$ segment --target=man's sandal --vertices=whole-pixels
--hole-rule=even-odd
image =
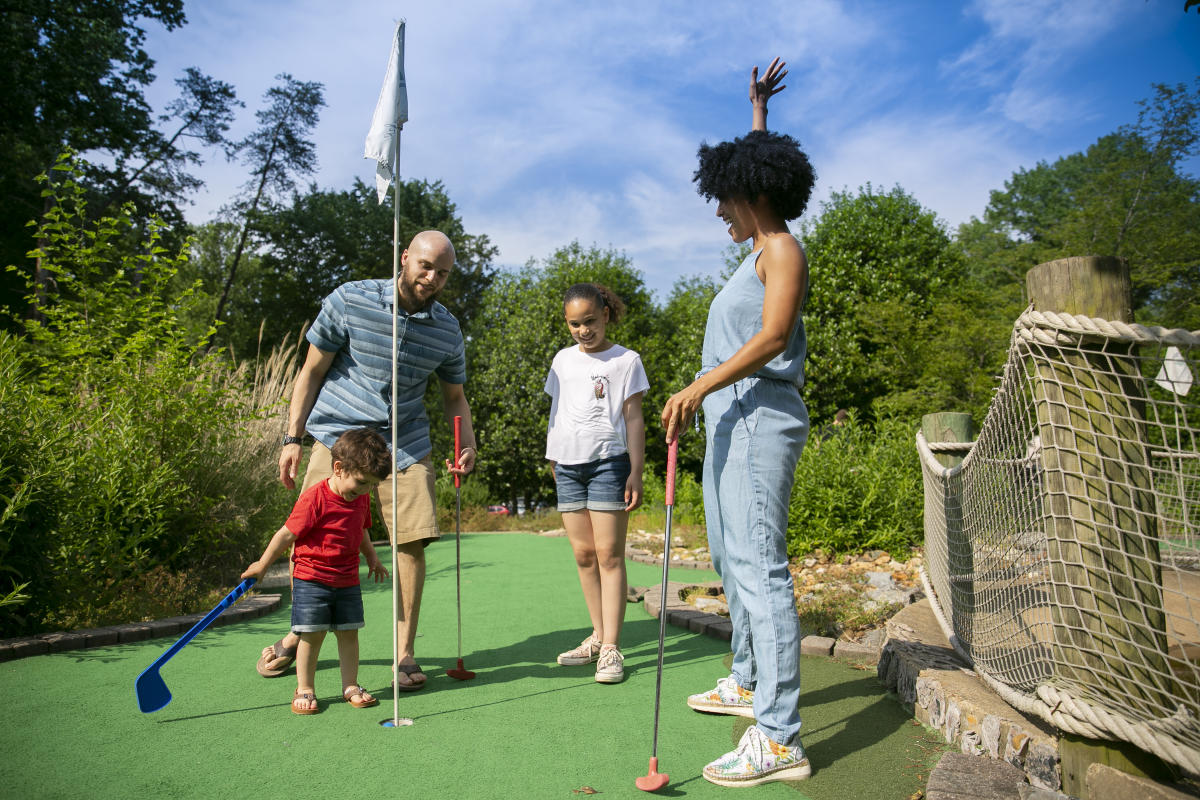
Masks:
[[[423,680],[418,682],[400,683],[394,680],[393,682],[394,686],[397,691],[408,692],[418,691],[424,687],[426,682]],[[425,674],[420,665],[415,664],[398,664],[397,667],[398,672],[403,673],[412,681],[411,675],[418,673]]]
[[[309,692],[302,693],[296,689],[291,706],[292,712],[298,715],[312,715],[317,714],[320,710],[319,706],[314,708],[300,707],[297,706],[297,701],[304,701],[306,706],[310,701],[315,703],[316,699],[313,693]]]
[[[378,705],[378,699],[369,695],[359,684],[345,689],[343,693],[343,698],[355,708],[359,709],[366,708]]]
[[[284,647],[282,638],[262,652],[255,667],[257,672],[264,677],[278,677],[284,674],[294,663],[296,656],[296,647],[288,648]],[[283,664],[274,668],[268,668],[267,664],[280,659],[285,659]]]

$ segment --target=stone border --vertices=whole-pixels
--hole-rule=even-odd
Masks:
[[[643,564],[658,566],[662,565],[662,556],[656,556],[643,549],[627,546],[625,553],[626,559]],[[671,568],[698,569],[713,570],[713,566],[710,561],[701,561],[688,559],[684,560],[672,559]]]
[[[728,618],[717,614],[700,611],[681,598],[683,591],[691,587],[720,588],[721,581],[701,583],[669,581],[667,587],[666,620],[669,624],[727,642],[732,640],[732,624]],[[848,660],[867,665],[876,665],[880,658],[881,649],[868,645],[838,641],[828,637],[811,635],[801,638],[801,655],[822,656]],[[643,599],[647,612],[654,618],[659,618],[661,585],[645,588]],[[655,560],[661,565],[661,558]]]
[[[801,654],[828,657],[874,666],[885,689],[896,692],[902,705],[910,710],[916,720],[942,733],[948,743],[957,744],[963,754],[946,754],[974,760],[990,755],[977,765],[944,757],[931,774],[926,796],[931,800],[1019,800],[1074,800],[1056,791],[1061,787],[1056,738],[1045,726],[1025,718],[993,693],[961,660],[945,641],[940,629],[917,631],[909,622],[924,630],[929,601],[924,599],[902,609],[886,623],[887,635],[880,647],[833,640],[827,637],[805,636],[801,642]],[[701,583],[667,581],[666,622],[683,629],[731,642],[732,624],[726,617],[697,610],[680,597],[689,587],[720,588],[720,581]],[[658,619],[661,606],[661,584],[644,589],[643,598],[648,614]],[[981,774],[988,776],[989,792],[983,795],[977,782]],[[634,559],[661,565],[661,558]]]
[[[911,710],[915,719],[938,731],[947,743],[957,746],[961,753],[1011,765],[1033,788],[1056,793],[1062,788],[1057,732],[1039,719],[1027,717],[1012,707],[987,686],[953,649],[937,621],[927,598],[901,610],[886,623],[887,637],[882,656],[877,665],[877,675],[885,688],[896,692],[902,704]]]
[[[95,629],[45,633],[33,636],[0,641],[0,663],[30,656],[109,646],[183,634],[204,617],[204,612],[141,623],[131,623]],[[254,594],[245,597],[217,617],[212,623],[213,627],[259,618],[278,609],[281,601],[280,594]]]

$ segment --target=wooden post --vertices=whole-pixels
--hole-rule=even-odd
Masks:
[[[948,609],[951,624],[962,646],[968,650],[973,640],[972,634],[975,608],[974,561],[972,546],[963,529],[961,473],[955,472],[933,486],[926,486],[926,509],[940,505],[945,526],[947,552],[946,575],[929,577],[944,579],[950,593]],[[970,414],[957,412],[940,412],[922,416],[921,432],[928,443],[971,442],[975,437],[974,424]],[[949,468],[959,466],[965,457],[963,453],[935,453],[934,458],[943,466]],[[929,492],[936,492],[937,496],[930,496]]]
[[[1144,426],[1145,389],[1130,346],[1109,341],[1082,345],[1029,345],[1029,359],[1044,471],[1043,491],[1050,570],[1057,685],[1082,701],[1106,697],[1128,707],[1134,717],[1156,717],[1173,707],[1167,662],[1165,624],[1153,486]],[[1132,322],[1129,274],[1124,262],[1114,257],[1067,258],[1039,265],[1027,274],[1027,290],[1036,310]]]

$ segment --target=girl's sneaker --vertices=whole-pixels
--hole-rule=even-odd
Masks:
[[[800,780],[811,776],[811,768],[798,736],[789,747],[777,744],[764,734],[755,724],[745,731],[735,750],[706,765],[703,771],[703,777],[714,784],[729,787],[753,786],[771,781]]]
[[[589,664],[597,660],[600,653],[601,643],[593,634],[588,637],[575,648],[558,655],[556,663],[566,666],[576,666]]]
[[[754,692],[741,687],[732,675],[718,680],[716,687],[708,692],[691,695],[687,698],[687,705],[695,710],[710,713],[735,715],[754,719],[753,702]]]
[[[598,660],[595,681],[603,683],[619,683],[624,679],[623,656],[616,645],[603,645]]]

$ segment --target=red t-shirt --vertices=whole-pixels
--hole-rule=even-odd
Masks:
[[[300,495],[285,525],[297,537],[292,558],[294,565],[294,577],[318,582],[337,588],[359,585],[360,548],[364,530],[371,525],[370,494],[363,494],[349,502],[328,488],[328,480],[323,480]]]

